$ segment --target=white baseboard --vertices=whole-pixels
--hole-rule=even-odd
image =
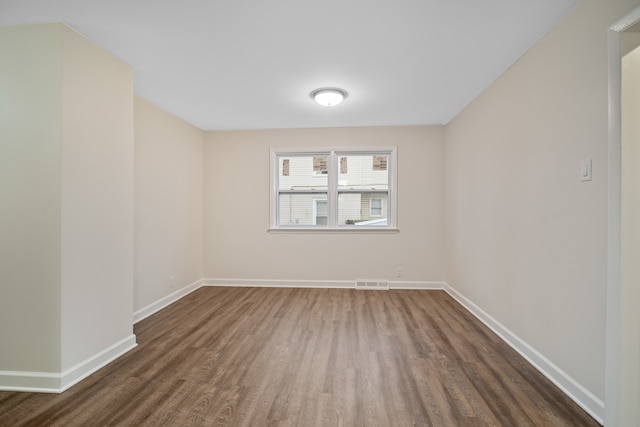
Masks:
[[[411,289],[420,290],[444,290],[445,286],[444,282],[432,282],[410,281],[389,281],[389,285],[390,289],[405,290],[413,290]]]
[[[0,371],[0,390],[5,391],[39,392],[44,393],[61,393],[124,354],[137,346],[135,335],[132,334],[124,339],[69,369],[61,373],[37,372],[15,371]]]
[[[60,383],[61,375],[47,372],[10,371],[0,371],[0,391],[13,391],[28,392],[51,393],[57,393],[61,392]]]
[[[60,391],[64,391],[121,356],[137,346],[136,337],[133,333],[131,335],[99,353],[91,357],[69,369],[65,370],[61,375],[61,382]]]
[[[157,312],[180,299],[190,293],[196,290],[202,286],[204,279],[201,279],[185,287],[172,293],[149,305],[133,313],[133,322],[134,324]]]
[[[270,279],[222,279],[208,278],[203,280],[205,286],[251,287],[306,288],[355,288],[355,280],[351,281],[323,280],[292,280]]]
[[[205,286],[251,287],[276,287],[299,288],[347,288],[345,289],[355,288],[355,284],[356,280],[292,280],[270,279],[222,279],[208,278],[203,280]],[[403,289],[444,290],[444,282],[401,281],[389,281],[389,285],[390,289]]]
[[[593,394],[536,350],[493,318],[479,307],[446,283],[444,283],[444,289],[471,313],[488,327],[546,377],[565,393],[569,397],[601,424],[603,424],[604,414],[604,402]]]

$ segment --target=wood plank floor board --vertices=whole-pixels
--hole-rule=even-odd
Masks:
[[[135,325],[139,346],[62,394],[0,392],[0,427],[40,426],[367,426],[598,426],[595,421],[505,343],[443,291],[366,291],[347,289],[238,288],[203,287]]]

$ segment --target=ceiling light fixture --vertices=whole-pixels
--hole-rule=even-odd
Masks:
[[[321,88],[315,90],[310,93],[311,97],[320,105],[329,107],[337,105],[343,101],[348,95],[346,91],[342,89],[336,88]]]

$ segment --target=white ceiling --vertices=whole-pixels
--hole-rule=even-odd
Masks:
[[[64,21],[132,66],[135,71],[135,94],[205,130],[436,124],[447,123],[556,24],[580,0],[180,0],[0,0],[0,25]],[[312,90],[323,86],[336,86],[349,91],[349,97],[340,105],[329,108],[316,105],[308,95]]]

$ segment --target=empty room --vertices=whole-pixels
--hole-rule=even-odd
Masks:
[[[521,0],[390,2],[301,2],[0,0],[0,426],[187,425],[282,426],[640,426],[640,270],[637,255],[640,244],[639,129],[640,87],[640,0]]]

